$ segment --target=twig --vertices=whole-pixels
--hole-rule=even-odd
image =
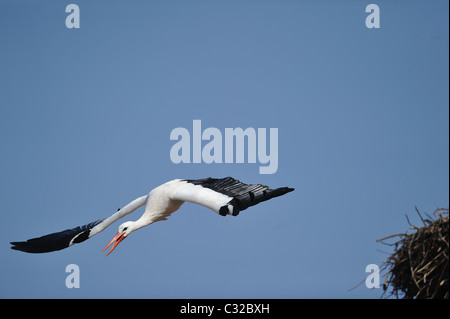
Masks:
[[[422,221],[422,223],[425,225],[423,226],[427,226],[427,225],[421,215],[416,205],[415,208],[415,209],[417,213]]]

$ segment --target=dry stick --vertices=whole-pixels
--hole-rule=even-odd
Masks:
[[[412,266],[411,249],[411,245],[413,241],[413,239],[415,235],[413,232],[411,240],[408,246],[408,250],[409,260],[411,275],[414,282],[419,290],[421,289],[415,278],[415,274]]]
[[[417,213],[422,221],[422,223],[425,225],[423,226],[427,226],[427,225],[421,215],[416,205],[415,208],[415,209]]]
[[[400,237],[405,237],[405,234],[401,233],[397,234],[396,234],[384,237],[385,238],[377,239],[376,242],[381,242],[384,244],[391,246],[395,244],[397,243],[395,243],[390,244],[384,243],[383,242],[383,241],[390,238],[399,236],[398,237],[402,236]]]

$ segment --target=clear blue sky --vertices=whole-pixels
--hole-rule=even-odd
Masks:
[[[449,205],[449,36],[448,1],[109,1],[22,1],[0,0],[0,222],[0,297],[55,298],[133,297],[151,298],[380,298],[382,289],[369,290],[363,285],[353,291],[346,291],[364,279],[367,264],[381,264],[389,250],[375,239],[407,230],[406,213],[415,221],[414,205],[425,213]],[[198,205],[186,204],[168,219],[135,232],[108,257],[99,254],[116,232],[120,222],[85,242],[59,252],[33,255],[11,250],[9,241],[18,241],[85,224],[110,215],[120,207],[173,178],[207,178],[232,176],[244,182],[294,187],[295,192],[248,209],[237,217],[222,217]],[[170,132],[178,126],[192,130],[192,120],[201,119],[203,128],[279,128],[279,170],[274,175],[259,175],[258,164],[172,164],[169,155],[171,147]],[[370,2],[380,5],[381,29],[367,29],[365,8]],[[78,3],[81,11],[81,29],[66,29],[67,4]],[[67,264],[80,266],[80,289],[68,289],[65,285]],[[137,220],[142,209],[122,220]]]

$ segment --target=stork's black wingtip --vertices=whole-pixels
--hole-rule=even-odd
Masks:
[[[21,242],[11,242],[9,243],[13,246],[9,247],[14,250],[22,251],[22,249],[20,249]]]
[[[13,246],[10,248],[13,248],[19,244],[21,243],[19,242],[11,242],[9,243]]]

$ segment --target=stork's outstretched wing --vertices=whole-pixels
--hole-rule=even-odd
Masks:
[[[283,187],[275,189],[271,189],[267,186],[259,184],[249,185],[241,182],[231,177],[227,177],[220,179],[209,178],[196,180],[179,180],[180,183],[185,185],[178,187],[171,197],[176,200],[181,200],[202,205],[211,209],[223,216],[229,214],[235,216],[239,214],[239,212],[259,203],[285,194],[294,190],[293,188]]]
[[[13,246],[10,248],[17,250],[30,253],[43,253],[60,250],[68,247],[76,243],[82,242],[89,238],[91,230],[97,225],[101,223],[104,219],[87,224],[83,226],[79,226],[75,228],[62,231],[31,239],[21,242],[10,242]]]
[[[114,222],[119,219],[132,212],[138,208],[146,204],[148,196],[142,196],[133,201],[106,219],[102,219],[85,225],[50,234],[20,242],[11,242],[12,246],[11,247],[12,249],[30,253],[45,253],[60,250],[72,246],[73,244],[80,243],[97,234],[105,229]]]

